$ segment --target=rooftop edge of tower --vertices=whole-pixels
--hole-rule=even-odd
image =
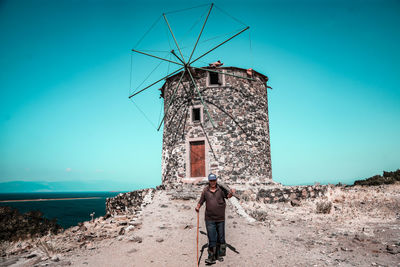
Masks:
[[[206,70],[202,70],[202,69],[217,70],[238,70],[246,72],[249,70],[253,71],[253,75],[257,75],[258,76],[265,82],[267,82],[269,78],[265,75],[252,69],[246,69],[237,67],[230,66],[224,67],[212,67],[206,66],[201,69],[195,69],[197,70],[195,71],[203,72]],[[162,86],[159,90],[161,91],[161,96],[159,97],[163,97],[164,93],[165,85],[166,85],[168,81],[175,79],[178,75],[182,73],[184,71],[181,71],[173,75],[166,79],[166,80]]]

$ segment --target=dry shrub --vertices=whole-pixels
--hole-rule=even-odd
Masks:
[[[268,219],[268,215],[267,212],[263,211],[261,211],[255,210],[250,213],[251,216],[258,221],[266,221]]]
[[[332,202],[328,201],[321,201],[317,203],[316,208],[316,212],[319,213],[326,214],[330,213],[332,206]]]
[[[45,241],[39,240],[38,241],[36,244],[37,248],[41,251],[49,258],[53,257],[56,253],[57,251],[55,247],[49,242],[49,243]]]
[[[42,212],[38,211],[31,211],[21,214],[17,209],[10,207],[4,206],[0,208],[0,241],[14,241],[26,239],[36,237],[40,237],[46,235],[50,232],[54,234],[59,233],[62,229],[60,225],[58,225],[56,219],[50,220],[44,217]]]
[[[11,248],[12,244],[11,242],[7,241],[1,241],[0,244],[0,257],[5,257],[7,254],[6,253],[9,248]]]

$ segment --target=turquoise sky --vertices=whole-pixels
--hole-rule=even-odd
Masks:
[[[49,190],[70,190],[64,184],[74,184],[76,190],[131,190],[140,187],[158,185],[161,181],[161,165],[162,131],[158,132],[153,128],[160,116],[159,84],[141,94],[132,102],[127,99],[159,62],[144,56],[130,54],[130,48],[169,50],[173,44],[167,34],[164,21],[160,20],[139,45],[135,46],[146,31],[162,13],[208,3],[204,1],[146,1],[1,0],[0,8],[0,182],[23,181],[58,184]],[[198,55],[247,24],[251,29],[201,60],[198,66],[220,59],[227,66],[250,67],[270,77],[269,106],[273,179],[279,182],[290,184],[350,182],[400,167],[400,1],[216,1],[202,40],[212,40],[198,44]],[[208,8],[204,6],[186,11],[167,14],[178,40],[186,47],[184,53],[189,53]],[[174,67],[164,62],[149,78],[142,87],[161,77]],[[151,123],[140,113],[136,106],[146,113]],[[169,53],[154,52],[169,58]]]

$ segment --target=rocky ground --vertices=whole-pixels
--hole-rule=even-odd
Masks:
[[[400,183],[369,187],[331,187],[323,198],[272,204],[251,200],[243,200],[239,202],[246,212],[258,220],[252,223],[238,214],[236,207],[228,200],[226,227],[227,253],[224,262],[217,262],[215,266],[386,266],[400,266]],[[0,266],[174,266],[196,266],[196,228],[197,220],[194,208],[197,200],[176,199],[166,190],[156,190],[144,203],[141,210],[134,215],[122,215],[106,218],[100,218],[66,230],[62,234],[45,236],[39,239],[9,243],[2,242]],[[204,266],[204,260],[207,255],[204,219],[204,206],[200,213],[200,266]]]

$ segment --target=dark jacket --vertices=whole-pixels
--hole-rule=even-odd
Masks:
[[[225,200],[229,193],[224,190],[217,184],[217,187],[215,192],[211,192],[209,186],[206,186],[203,190],[199,201],[200,207],[205,201],[206,203],[205,220],[207,221],[211,221],[218,222],[225,221],[225,212],[226,204]]]

